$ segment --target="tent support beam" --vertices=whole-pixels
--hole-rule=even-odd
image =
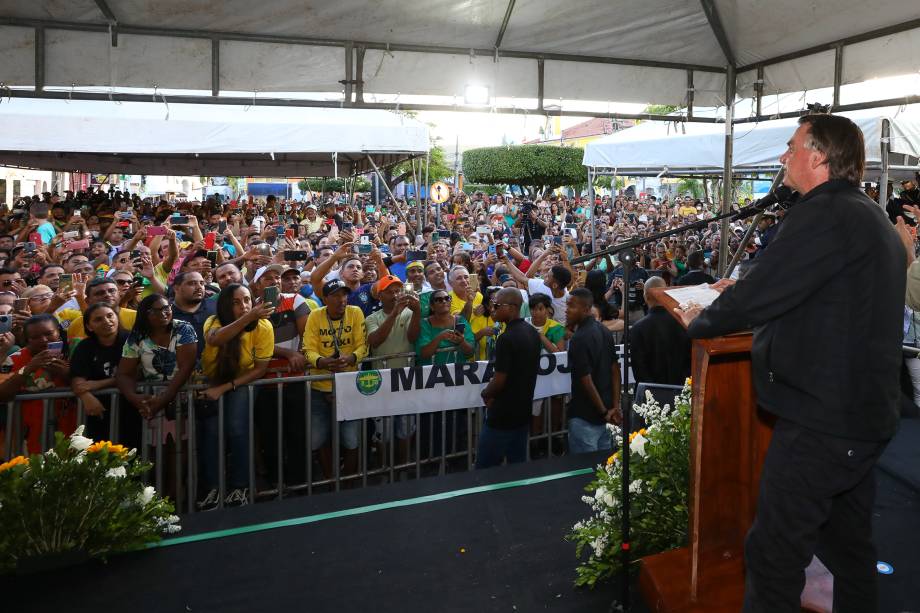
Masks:
[[[754,84],[754,88],[756,95],[756,116],[760,117],[762,114],[762,103],[764,87],[764,68],[761,64],[757,66],[756,80]]]
[[[713,0],[701,0],[701,4],[710,26],[718,42],[729,65],[735,67],[737,63],[732,49],[716,7]]]
[[[479,56],[493,58],[538,59],[543,58],[548,60],[621,65],[682,70],[691,69],[704,72],[725,73],[724,67],[698,64],[689,64],[651,60],[572,54],[548,53],[474,48],[352,40],[348,41],[321,38],[251,34],[232,32],[153,27],[118,24],[119,32],[125,34],[181,38],[211,39],[215,37],[222,41],[336,47],[343,47],[347,44],[383,51],[431,53],[464,56]],[[109,24],[0,17],[0,25],[31,28],[44,27],[50,29],[89,32],[109,32]]]
[[[880,38],[920,28],[920,18],[866,32],[831,41],[765,60],[759,61],[757,65],[772,65],[828,51],[833,51],[839,46],[845,46]],[[738,72],[742,72],[754,69],[757,66],[753,64],[737,68]]]
[[[496,50],[500,48],[501,44],[513,11],[516,0],[509,0],[509,2],[494,46]]]
[[[344,106],[353,106],[352,96],[354,80],[353,68],[354,60],[353,46],[350,42],[345,44],[345,77],[342,82],[344,86]]]
[[[596,252],[596,224],[594,220],[595,200],[595,190],[594,186],[595,174],[593,167],[587,167],[588,191],[588,197],[590,210],[591,230],[591,237],[592,253]],[[580,194],[576,195],[580,198]]]
[[[883,118],[881,126],[881,140],[880,144],[881,172],[879,182],[879,204],[883,210],[886,208],[889,195],[888,191],[890,140],[890,122],[888,118]]]
[[[726,106],[725,129],[725,145],[722,204],[721,210],[722,214],[729,213],[733,194],[732,173],[733,151],[733,110],[736,91],[736,76],[734,66],[729,64],[726,77]],[[727,217],[722,219],[721,224],[718,270],[718,276],[721,277],[727,267],[729,254],[729,239],[730,222]]]
[[[835,48],[834,67],[834,77],[833,94],[832,109],[836,109],[840,104],[840,92],[842,81],[843,59],[843,45],[839,45]]]
[[[366,154],[366,158],[371,165],[378,178],[378,181],[383,185],[394,204],[394,206],[399,216],[406,225],[407,233],[412,234],[412,240],[414,240],[415,234],[404,213],[399,205],[399,203],[370,154]]]
[[[694,70],[687,70],[687,116],[688,120],[693,120],[693,115],[694,99],[695,95],[694,86]]]
[[[916,104],[920,104],[920,95],[911,95],[897,98],[839,105],[832,109],[836,113],[885,107]],[[736,119],[734,123],[739,124],[764,121],[772,119],[794,118],[801,116],[801,111],[794,111],[765,116],[760,114],[756,116]]]
[[[150,103],[151,99],[150,94],[108,93],[87,92],[64,90],[45,90],[41,92],[21,89],[4,90],[4,97],[39,99],[134,102]],[[552,116],[581,117],[594,117],[612,119],[644,120],[673,122],[689,120],[679,116],[620,113],[595,112],[553,109],[524,109],[517,107],[497,107],[489,111],[495,113],[519,115],[528,113]],[[248,106],[252,104],[252,97],[176,95],[168,97],[170,103],[185,104],[218,104],[236,106]],[[258,98],[258,105],[272,107],[341,108],[341,102],[303,99]],[[399,103],[399,110],[474,112],[482,112],[482,107],[469,107],[444,104],[429,104]],[[356,108],[385,110],[392,111],[398,106],[393,103],[365,103],[355,105]],[[719,119],[706,117],[695,117],[692,121],[699,123],[721,123]],[[894,104],[905,104],[902,99]]]
[[[211,93],[213,97],[219,96],[220,88],[220,67],[219,63],[220,59],[220,43],[219,39],[215,38],[211,40]]]
[[[355,86],[355,101],[357,105],[364,105],[364,95],[363,66],[366,49],[362,46],[358,46],[356,49],[355,72],[354,82]]]
[[[34,87],[37,92],[43,92],[45,85],[45,31],[43,27],[35,28],[34,35],[35,58],[34,75]]]
[[[538,81],[537,104],[537,113],[543,113],[544,111],[545,74],[545,64],[543,58],[537,60]]]

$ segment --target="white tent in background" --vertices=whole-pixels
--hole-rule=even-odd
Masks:
[[[602,138],[587,144],[582,163],[600,173],[638,176],[722,174],[724,162],[725,124],[685,124],[680,126],[659,122],[648,122]],[[895,177],[918,170],[917,163],[920,156],[920,116],[900,113],[895,108],[841,113],[853,120],[863,131],[866,146],[867,176],[878,177],[882,166],[882,141],[883,121],[888,120],[890,127],[890,171]],[[735,125],[733,141],[733,172],[737,174],[774,173],[779,167],[778,159],[786,149],[786,144],[797,126],[795,117],[755,123]]]
[[[424,156],[429,149],[428,125],[413,119],[384,110],[311,108],[247,107],[162,103],[31,100],[15,99],[4,101],[0,119],[0,165],[68,171],[80,170],[103,173],[224,176],[343,176],[372,170],[366,156],[370,155],[379,167],[415,156]]]

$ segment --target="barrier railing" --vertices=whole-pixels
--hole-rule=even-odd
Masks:
[[[483,407],[367,418],[358,420],[358,462],[356,471],[341,474],[341,427],[352,422],[338,422],[334,402],[329,408],[330,438],[314,450],[313,436],[314,414],[312,384],[324,380],[335,384],[333,375],[288,375],[254,381],[246,387],[245,433],[247,462],[247,502],[299,493],[313,494],[317,489],[339,490],[343,487],[367,486],[370,478],[390,483],[405,477],[473,469],[474,453],[485,412]],[[217,508],[227,504],[227,456],[243,453],[242,449],[228,449],[228,418],[224,395],[217,400],[216,415],[202,415],[205,406],[196,395],[209,387],[205,384],[185,385],[177,396],[173,416],[161,412],[150,420],[141,420],[138,452],[143,460],[154,462],[151,479],[159,491],[173,498],[181,512],[195,512],[203,492],[200,487],[202,460],[217,463],[217,484]],[[40,447],[47,450],[53,430],[61,428],[52,404],[63,398],[76,403],[76,424],[89,423],[83,403],[68,389],[55,389],[37,393],[23,393],[6,405],[2,456],[5,460],[26,451],[23,402],[42,401]],[[562,450],[567,429],[562,402],[550,398],[542,400],[539,422],[534,420],[526,459],[531,460],[531,445],[539,447],[549,456]],[[96,391],[93,395],[108,402],[107,414],[109,438],[117,443],[136,435],[125,430],[125,417],[139,418],[125,411],[136,411],[115,388]],[[285,413],[291,411],[304,410],[303,467],[297,467],[284,460],[292,433],[285,430]],[[412,353],[368,357],[362,364],[386,369],[395,360],[407,360],[413,366],[417,357]],[[216,457],[203,457],[201,446],[214,443],[201,437],[207,420],[216,418]],[[327,444],[331,446],[331,474],[317,475],[314,458]],[[302,407],[284,406],[284,391],[294,385],[303,385],[304,402]],[[256,422],[257,412],[274,409],[274,428],[258,429]],[[137,390],[148,394],[167,383],[140,383]],[[303,478],[287,484],[284,477],[295,468],[302,468]],[[274,407],[264,406],[271,395],[260,392],[274,386]],[[260,460],[274,463],[275,475]],[[257,440],[266,454],[257,454]],[[271,443],[260,437],[273,436]]]

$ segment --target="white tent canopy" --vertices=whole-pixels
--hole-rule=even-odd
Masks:
[[[177,0],[5,0],[0,11],[0,84],[36,89],[12,95],[53,96],[52,88],[152,88],[196,91],[200,101],[218,100],[228,92],[279,98],[278,92],[336,93],[325,105],[373,105],[372,96],[444,96],[455,99],[437,106],[451,109],[470,83],[490,87],[491,98],[517,101],[499,110],[543,109],[563,99],[711,106],[725,103],[727,65],[737,70],[737,91],[741,96],[767,95],[861,82],[870,78],[914,73],[920,63],[920,24],[916,0],[657,0],[638,2],[595,0],[561,3],[556,0],[470,0],[460,3],[449,0],[367,2],[363,0],[274,0],[269,7],[246,0],[207,2]]]
[[[414,156],[424,156],[429,149],[428,126],[418,121],[389,111],[357,109],[239,107],[156,103],[29,100],[13,99],[0,105],[0,165],[19,166],[54,170],[136,174],[227,176],[342,176],[370,170],[366,155],[370,153],[378,167]]]
[[[660,122],[645,122],[637,126],[599,139],[586,145],[583,161],[584,165],[599,170],[624,175],[655,175],[663,172],[676,175],[697,174],[722,174],[724,165],[725,126],[716,124],[689,124],[678,126]],[[841,114],[853,120],[864,134],[868,175],[877,176],[881,166],[882,121],[886,118],[890,123],[891,165],[895,167],[917,166],[917,158],[920,154],[920,116],[897,113],[897,109],[878,109]],[[793,118],[735,125],[733,139],[733,169],[735,173],[772,172],[779,168],[779,158],[786,149],[786,144],[796,128],[797,120]]]

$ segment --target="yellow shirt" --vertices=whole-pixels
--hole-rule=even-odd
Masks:
[[[73,320],[67,330],[68,341],[81,340],[86,337],[82,315]],[[120,327],[125,330],[130,331],[133,329],[136,318],[136,311],[123,307],[119,309],[119,317]]]
[[[56,312],[55,315],[58,319],[64,329],[68,330],[73,321],[82,317],[82,312],[78,309],[63,309]]]
[[[681,206],[678,211],[679,217],[687,217],[692,214],[696,214],[698,213],[697,209],[693,206]]]
[[[466,300],[457,295],[453,290],[450,294],[451,300],[451,314],[454,315],[460,313],[466,305]],[[476,292],[473,303],[473,309],[482,304],[483,298],[481,292]]]
[[[243,332],[240,338],[239,373],[253,369],[256,362],[270,361],[274,352],[274,330],[269,320],[260,319],[255,329],[248,332]],[[218,330],[222,327],[216,315],[208,317],[203,327],[203,332],[205,336],[205,346],[201,358],[202,369],[207,377],[213,378],[216,372],[219,347],[208,343],[207,339],[210,332]]]
[[[312,375],[330,374],[330,372],[316,367],[317,359],[334,356],[337,343],[340,354],[355,354],[357,358],[355,365],[348,366],[344,371],[356,371],[360,363],[368,354],[364,315],[359,307],[348,305],[342,319],[335,321],[327,317],[327,308],[325,307],[311,311],[304,331],[302,348]],[[332,392],[332,380],[314,381],[312,387],[323,392]]]

